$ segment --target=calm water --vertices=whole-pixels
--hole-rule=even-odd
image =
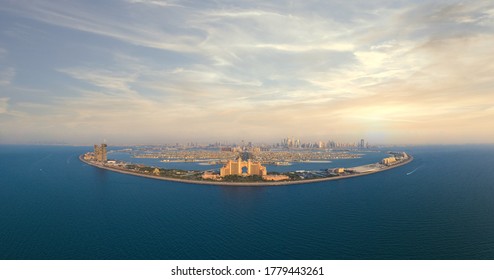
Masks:
[[[446,146],[405,148],[416,157],[412,163],[389,171],[362,177],[313,184],[277,187],[225,187],[184,184],[142,178],[99,169],[80,163],[78,155],[91,149],[90,147],[52,147],[0,146],[0,259],[494,259],[494,146]],[[375,162],[372,155],[359,161]],[[405,175],[417,168],[413,174]]]

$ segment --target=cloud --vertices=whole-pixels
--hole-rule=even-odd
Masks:
[[[4,114],[7,113],[8,106],[8,102],[10,98],[6,97],[1,97],[0,100],[0,114]]]
[[[58,71],[62,73],[66,74],[76,79],[84,81],[90,84],[110,91],[125,92],[129,93],[132,92],[129,84],[134,81],[135,81],[138,75],[137,73],[130,73],[115,69],[111,70],[107,69],[96,69],[81,67],[77,68],[59,69]]]
[[[183,6],[177,3],[180,1],[174,1],[156,0],[128,0],[129,3],[142,4],[154,6],[167,7],[183,7]]]
[[[131,44],[153,48],[181,52],[197,52],[193,47],[201,42],[203,38],[199,35],[187,35],[173,34],[163,28],[142,21],[136,24],[120,24],[123,22],[132,22],[132,18],[120,15],[111,9],[107,10],[92,6],[70,1],[65,3],[65,5],[60,5],[51,1],[39,1],[27,4],[24,2],[16,3],[6,7],[0,7],[0,9],[18,14],[35,20],[54,25],[117,39]],[[161,1],[145,1],[145,3],[159,4]],[[171,11],[168,15],[172,18],[173,14]],[[161,13],[161,17],[168,16]],[[115,5],[108,8],[115,8]]]
[[[0,8],[4,12],[90,35],[78,40],[80,34],[52,29],[46,31],[61,43],[52,47],[61,49],[67,42],[85,51],[91,44],[90,54],[69,60],[52,62],[57,75],[48,76],[46,84],[57,78],[52,88],[41,82],[44,95],[25,92],[9,100],[9,111],[18,113],[19,121],[37,123],[40,127],[54,121],[75,134],[85,130],[98,134],[124,135],[129,139],[139,139],[128,131],[133,130],[143,138],[166,140],[171,137],[229,139],[238,135],[276,139],[282,135],[297,135],[301,138],[323,138],[343,134],[349,140],[386,131],[395,142],[420,141],[440,141],[442,136],[452,140],[462,131],[484,138],[490,135],[486,128],[492,127],[494,105],[492,99],[494,66],[486,62],[494,60],[490,44],[494,39],[493,6],[485,1],[472,1],[467,4],[456,2],[421,2],[401,1],[391,5],[388,1],[314,2],[295,2],[282,4],[275,2],[195,2],[129,0],[120,2],[93,5],[86,2],[67,1],[62,4],[49,1],[11,2]],[[0,74],[0,81],[11,82],[16,72]]]
[[[16,73],[15,69],[12,67],[7,66],[4,64],[6,56],[7,58],[8,52],[6,49],[0,48],[0,62],[5,65],[0,65],[0,86],[6,86],[10,85],[12,81],[15,77]]]
[[[352,44],[344,43],[332,43],[334,44],[320,45],[298,45],[276,44],[260,44],[252,46],[255,48],[262,48],[271,49],[289,52],[307,52],[320,50],[337,51],[350,51],[355,48]]]
[[[16,72],[14,68],[10,67],[6,68],[3,68],[5,69],[0,68],[0,86],[5,86],[10,85],[15,76]]]

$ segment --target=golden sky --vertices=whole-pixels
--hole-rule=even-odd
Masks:
[[[41,0],[36,2],[8,1],[0,6],[0,143],[50,143],[91,144],[104,140],[117,144],[235,141],[270,142],[289,136],[300,138],[303,142],[323,140],[356,141],[362,138],[373,144],[425,144],[494,143],[494,3],[487,1],[251,1],[169,1],[147,0],[109,1],[70,1],[58,2]]]

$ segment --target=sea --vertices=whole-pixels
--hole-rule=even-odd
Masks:
[[[328,260],[351,259],[494,259],[494,145],[476,145],[396,147],[391,150],[404,151],[414,156],[413,162],[390,170],[365,176],[325,182],[285,186],[241,187],[190,184],[157,180],[103,170],[83,163],[77,158],[81,154],[91,151],[92,147],[54,146],[26,146],[0,145],[0,259],[8,260],[13,259],[124,259],[193,259],[197,260],[232,259],[323,259]],[[335,160],[329,163],[298,163],[291,166],[268,167],[268,171],[305,170],[355,166],[375,162],[384,156],[387,149],[380,152],[368,152],[358,159]],[[161,163],[157,160],[128,158],[123,152],[109,152],[109,158],[133,160],[165,167],[171,163]],[[204,170],[218,167],[189,163],[190,169]]]

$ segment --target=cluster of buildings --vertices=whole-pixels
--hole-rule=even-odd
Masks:
[[[342,151],[338,152],[322,151],[307,151],[297,150],[293,151],[282,150],[275,152],[264,152],[258,147],[250,146],[252,147],[244,147],[239,151],[228,151],[226,158],[225,151],[204,151],[200,150],[182,151],[171,151],[167,154],[168,158],[208,158],[213,155],[217,156],[221,154],[227,163],[221,168],[219,173],[211,171],[207,171],[203,173],[199,171],[190,171],[196,180],[202,177],[202,179],[219,181],[226,180],[230,181],[230,178],[224,178],[231,175],[244,177],[253,176],[261,177],[265,181],[280,181],[304,179],[326,178],[328,177],[373,172],[378,171],[390,166],[396,165],[404,162],[411,157],[405,152],[387,152],[390,156],[383,159],[378,163],[370,164],[347,169],[342,167],[319,171],[310,171],[300,170],[283,174],[267,174],[267,168],[260,162],[269,163],[281,156],[282,159],[293,161],[302,161],[314,158],[314,152],[317,159],[336,158],[354,158],[360,156],[357,154],[353,154]],[[101,165],[124,168],[128,168],[124,162],[117,163],[116,160],[107,160],[107,144],[104,143],[100,145],[94,145],[94,151],[84,154],[84,160],[95,162]],[[136,172],[152,174],[156,176],[171,176],[180,175],[183,171],[175,170],[175,174],[167,174],[165,169],[163,174],[159,168],[142,166],[137,166]],[[288,138],[283,142],[287,145],[299,145],[299,141]],[[260,178],[245,179],[232,177],[232,181],[259,181]],[[148,155],[157,158],[164,156],[162,153],[153,153]],[[242,161],[242,157],[248,153],[254,158]],[[366,144],[364,138],[357,145],[363,148]],[[238,156],[235,160],[228,158],[235,155]],[[268,157],[271,161],[267,161]]]
[[[238,156],[238,152],[227,150],[228,151],[208,150],[193,149],[189,150],[169,150],[153,151],[143,150],[145,151],[132,152],[133,158],[151,158],[162,159],[168,161],[188,161],[205,160],[212,159],[226,162],[226,161],[230,159],[234,159]]]
[[[365,149],[370,147],[368,143],[363,139],[357,142],[353,143],[335,142],[337,141],[330,140],[326,142],[322,141],[303,143],[298,139],[288,137],[283,139],[282,139],[281,143],[276,144],[275,147],[288,148],[314,149],[327,149],[350,148],[354,148]]]
[[[262,177],[263,180],[270,181],[277,181],[286,180],[290,178],[285,175],[277,175],[279,174],[271,175],[267,175],[267,171],[266,167],[259,162],[253,162],[249,159],[246,161],[242,161],[240,157],[236,160],[230,160],[220,169],[220,173],[219,175],[212,172],[205,172],[202,176],[203,179],[218,180],[222,180],[226,176],[232,175],[243,176],[251,176],[256,175]]]
[[[288,137],[284,139],[283,139],[281,143],[281,146],[285,148],[300,148],[301,146],[301,144],[300,139],[289,138]]]
[[[224,152],[231,152],[235,153],[244,152],[269,151],[272,149],[366,149],[376,147],[371,145],[363,139],[353,142],[339,142],[334,140],[310,142],[302,142],[300,139],[292,137],[286,137],[279,142],[271,144],[260,143],[256,144],[252,142],[247,142],[243,140],[239,142],[219,142],[207,144],[202,144],[190,142],[183,144],[178,143],[174,144],[169,144],[158,146],[140,146],[138,150],[149,152],[149,155],[144,155],[148,157],[155,157],[157,154],[175,150],[176,151],[183,151],[206,150]]]
[[[91,153],[86,153],[84,156],[84,160],[96,161],[97,162],[106,163],[107,161],[107,144],[104,143],[100,145],[94,145],[94,151]]]
[[[100,145],[94,145],[94,152],[95,160],[99,162],[106,162],[107,160],[107,144],[104,143],[99,146]]]
[[[349,153],[345,151],[314,151],[308,150],[294,151],[280,150],[278,151],[271,151],[251,154],[253,159],[261,162],[265,164],[277,164],[277,162],[300,162],[316,160],[322,161],[336,159],[341,159],[360,158],[361,155],[353,153]]]
[[[262,176],[267,175],[267,171],[265,166],[262,166],[260,162],[252,162],[250,159],[246,161],[242,161],[240,157],[235,161],[229,160],[225,165],[225,166],[220,169],[220,176],[222,177],[230,175],[244,175],[248,176],[255,175]]]
[[[381,164],[388,166],[390,166],[398,163],[409,158],[409,157],[405,152],[401,152],[399,153],[391,153],[393,156],[382,159]]]

